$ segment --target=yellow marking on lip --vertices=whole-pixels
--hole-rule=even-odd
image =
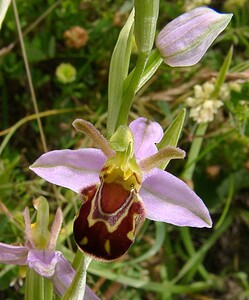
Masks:
[[[104,245],[105,250],[107,253],[107,254],[111,255],[110,248],[110,240],[109,239],[107,240],[106,241]]]
[[[88,242],[88,238],[85,236],[80,242],[79,244],[82,245],[86,245]]]
[[[127,238],[132,241],[133,241],[134,237],[134,231],[133,230],[127,233]]]
[[[132,223],[133,227],[132,230],[127,233],[127,238],[131,240],[132,241],[134,240],[136,225],[136,221],[135,221],[137,216],[135,213],[133,216],[133,225]]]
[[[110,224],[108,221],[108,217],[119,213],[120,209],[122,209],[122,207],[118,209],[115,213],[110,214],[106,214],[102,211],[101,206],[101,201],[100,196],[101,198],[102,188],[104,183],[102,181],[97,192],[96,193],[91,203],[91,209],[87,218],[89,228],[95,225],[96,223],[101,222],[105,224],[109,233],[112,233],[117,230],[118,227],[126,216],[128,215],[129,211],[130,208],[134,201],[138,201],[135,199],[139,196],[133,191],[128,197],[130,199],[126,200],[129,202],[122,216],[119,217],[117,221],[115,221],[115,224]],[[104,216],[104,215],[108,216],[106,220],[100,217],[93,217],[94,213],[95,208],[96,210],[96,206],[97,204],[97,209],[100,213],[100,214]]]

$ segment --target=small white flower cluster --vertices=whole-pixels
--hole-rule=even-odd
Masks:
[[[236,91],[234,92],[240,93],[241,91],[241,86],[242,82],[238,81],[232,81],[228,83],[224,83],[221,87],[219,93],[219,98],[224,101],[229,100],[230,100],[231,95],[231,91]]]
[[[211,2],[211,0],[186,0],[184,4],[184,10],[187,11],[188,11],[194,8],[201,6],[209,5]]]
[[[191,117],[198,123],[202,123],[209,122],[213,121],[214,117],[214,115],[218,112],[218,108],[220,108],[223,104],[224,103],[220,100],[216,99],[211,99],[211,96],[214,90],[214,84],[210,82],[206,82],[202,85],[195,85],[194,88],[194,97],[188,97],[186,101],[188,106],[191,108],[190,111],[190,117]]]

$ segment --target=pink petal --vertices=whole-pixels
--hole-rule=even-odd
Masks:
[[[35,270],[35,272],[46,278],[50,278],[54,275],[55,271],[56,264],[57,264],[59,259],[62,254],[60,252],[56,251],[47,250],[35,249],[31,249],[28,254],[27,261],[29,267]]]
[[[57,294],[61,296],[63,296],[71,283],[74,277],[75,273],[75,271],[65,258],[61,255],[58,260],[58,262],[55,268],[55,272],[52,278],[53,284],[54,284],[54,288]]]
[[[58,255],[58,260],[56,265],[55,268],[55,272],[52,278],[55,290],[58,295],[63,296],[70,285],[75,275],[75,271],[65,258],[61,255],[59,257]],[[91,290],[88,286],[86,286],[84,298],[84,300],[99,300],[99,299]]]
[[[30,249],[31,248],[35,248],[34,242],[33,241],[32,232],[30,216],[28,207],[27,206],[24,210],[23,214],[25,225],[25,246]]]
[[[147,213],[147,218],[152,220],[165,222],[180,226],[203,227],[211,227],[212,223],[208,210],[200,198],[182,181],[169,173],[156,168],[152,172],[148,174],[143,183],[140,193],[145,205]]]
[[[156,145],[155,147],[155,143],[159,143],[163,136],[163,131],[161,127],[157,122],[153,122],[145,118],[141,117],[131,122],[129,126],[132,132],[134,137],[135,149],[135,154],[137,158],[137,159],[141,159],[156,153],[158,151]]]
[[[31,167],[29,168],[33,171],[39,176],[51,183],[64,187],[68,188],[78,193],[84,188],[97,183],[99,180],[99,174],[106,160],[106,158],[100,149],[88,148],[87,149],[71,150],[57,150],[48,152],[39,157]]]
[[[86,286],[84,298],[84,300],[100,300],[100,298],[96,296],[88,286]]]
[[[25,265],[26,263],[28,253],[29,249],[23,246],[15,246],[2,243],[0,243],[0,263],[8,264],[21,265]]]
[[[61,209],[59,208],[58,208],[55,215],[53,223],[51,227],[50,234],[50,238],[49,242],[48,249],[53,250],[55,249],[59,234],[59,232],[60,232],[63,220],[63,214]]]

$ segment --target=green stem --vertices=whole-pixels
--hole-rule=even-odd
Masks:
[[[137,48],[139,53],[144,53],[150,54],[154,43],[158,16],[159,12],[160,0],[134,0],[135,14],[135,26],[134,31]]]
[[[25,117],[16,122],[14,125],[7,129],[2,131],[0,131],[0,136],[6,135],[0,146],[0,156],[1,156],[3,151],[6,147],[11,137],[14,135],[18,128],[30,121],[37,119],[37,117],[40,117],[41,118],[55,115],[60,114],[75,112],[80,112],[85,111],[85,108],[83,107],[75,107],[77,108],[58,109],[50,110],[42,112],[38,114],[33,114]]]
[[[171,283],[176,285],[176,283],[184,277],[189,272],[193,269],[195,265],[200,264],[207,252],[215,243],[219,237],[223,234],[232,223],[233,221],[233,214],[228,214],[223,222],[219,228],[213,232],[211,236],[209,238],[197,252],[195,252],[193,256],[189,259],[178,273],[178,275],[173,279]]]
[[[25,300],[48,300],[53,299],[53,285],[51,280],[41,276],[32,269],[28,268],[27,271],[26,279],[25,296]]]
[[[167,258],[167,262],[166,267],[167,265],[167,270],[168,278],[171,279],[175,276],[175,272],[177,269],[176,264],[175,253],[172,245],[172,241],[169,232],[169,228],[168,224],[164,224],[168,227],[166,227],[165,236],[164,247],[165,257]]]
[[[17,10],[16,0],[12,0],[12,4],[15,18],[16,22],[17,29],[21,47],[24,63],[26,71],[27,78],[30,90],[32,102],[33,102],[34,110],[36,114],[39,114],[38,104],[37,101],[33,83],[29,64],[26,49],[24,42],[23,35],[19,18],[18,9]],[[41,120],[38,116],[37,121],[41,139],[42,144],[44,152],[47,152],[47,147],[46,140],[42,125]]]
[[[116,124],[116,129],[121,125],[125,125],[127,121],[128,115],[138,86],[146,65],[148,59],[148,55],[143,53],[139,53],[137,63],[131,80],[129,85],[125,91],[123,97],[119,116],[118,117],[117,126]]]
[[[191,257],[195,255],[196,251],[193,244],[191,237],[189,228],[187,227],[181,227],[179,228],[182,239],[182,240],[187,251],[190,256]],[[197,269],[204,280],[208,280],[209,278],[209,274],[202,264],[201,263],[194,266],[196,267],[192,269],[191,278],[189,278],[189,282],[190,282]]]
[[[75,255],[72,265],[72,266],[76,271],[78,267],[82,261],[82,252],[78,250]]]
[[[232,175],[230,175],[229,180],[229,189],[226,203],[222,213],[219,219],[216,224],[215,229],[217,229],[221,226],[225,219],[227,215],[233,198],[234,192],[234,179]]]
[[[182,178],[187,182],[189,182],[192,180],[193,174],[196,164],[197,160],[201,147],[203,140],[203,138],[205,134],[209,123],[207,122],[208,123],[203,123],[199,124],[196,130],[195,135],[196,136],[192,142],[190,150],[188,154],[188,159],[184,170],[182,174]]]
[[[157,49],[154,49],[150,54],[143,73],[140,79],[139,83],[135,92],[136,93],[140,90],[155,73],[158,69],[163,61],[163,60],[160,55],[160,54]],[[129,74],[125,80],[124,83],[124,90],[128,89],[127,88],[127,86],[129,86],[134,74],[135,68],[129,73]]]
[[[185,168],[183,172],[182,177],[186,182],[191,182],[192,180],[193,174],[200,151],[203,140],[203,136],[204,136],[208,127],[208,123],[203,123],[199,124],[196,130],[195,135],[196,136],[192,142],[190,150],[188,154],[188,159]],[[196,254],[196,253],[190,234],[189,228],[179,228],[186,250],[190,256],[190,261]],[[200,261],[198,264],[196,264],[198,270],[203,278],[207,280],[209,276],[208,273]],[[196,268],[193,268],[194,272],[188,276],[192,277],[194,275]]]
[[[86,275],[88,266],[91,262],[91,258],[88,257],[78,250],[76,254],[76,257],[74,263],[74,267],[78,262],[78,267],[76,273],[72,282],[62,299],[63,300],[73,300],[84,299],[85,290],[86,284]]]

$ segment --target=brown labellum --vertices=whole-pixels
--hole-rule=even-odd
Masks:
[[[91,187],[83,191],[85,203],[84,201],[74,223],[74,236],[77,244],[81,250],[98,260],[107,261],[114,260],[125,254],[133,242],[136,232],[137,225],[144,220],[145,212],[144,206],[137,193],[131,186],[131,190],[126,190],[121,183],[117,182],[106,183],[102,178],[100,186]]]

